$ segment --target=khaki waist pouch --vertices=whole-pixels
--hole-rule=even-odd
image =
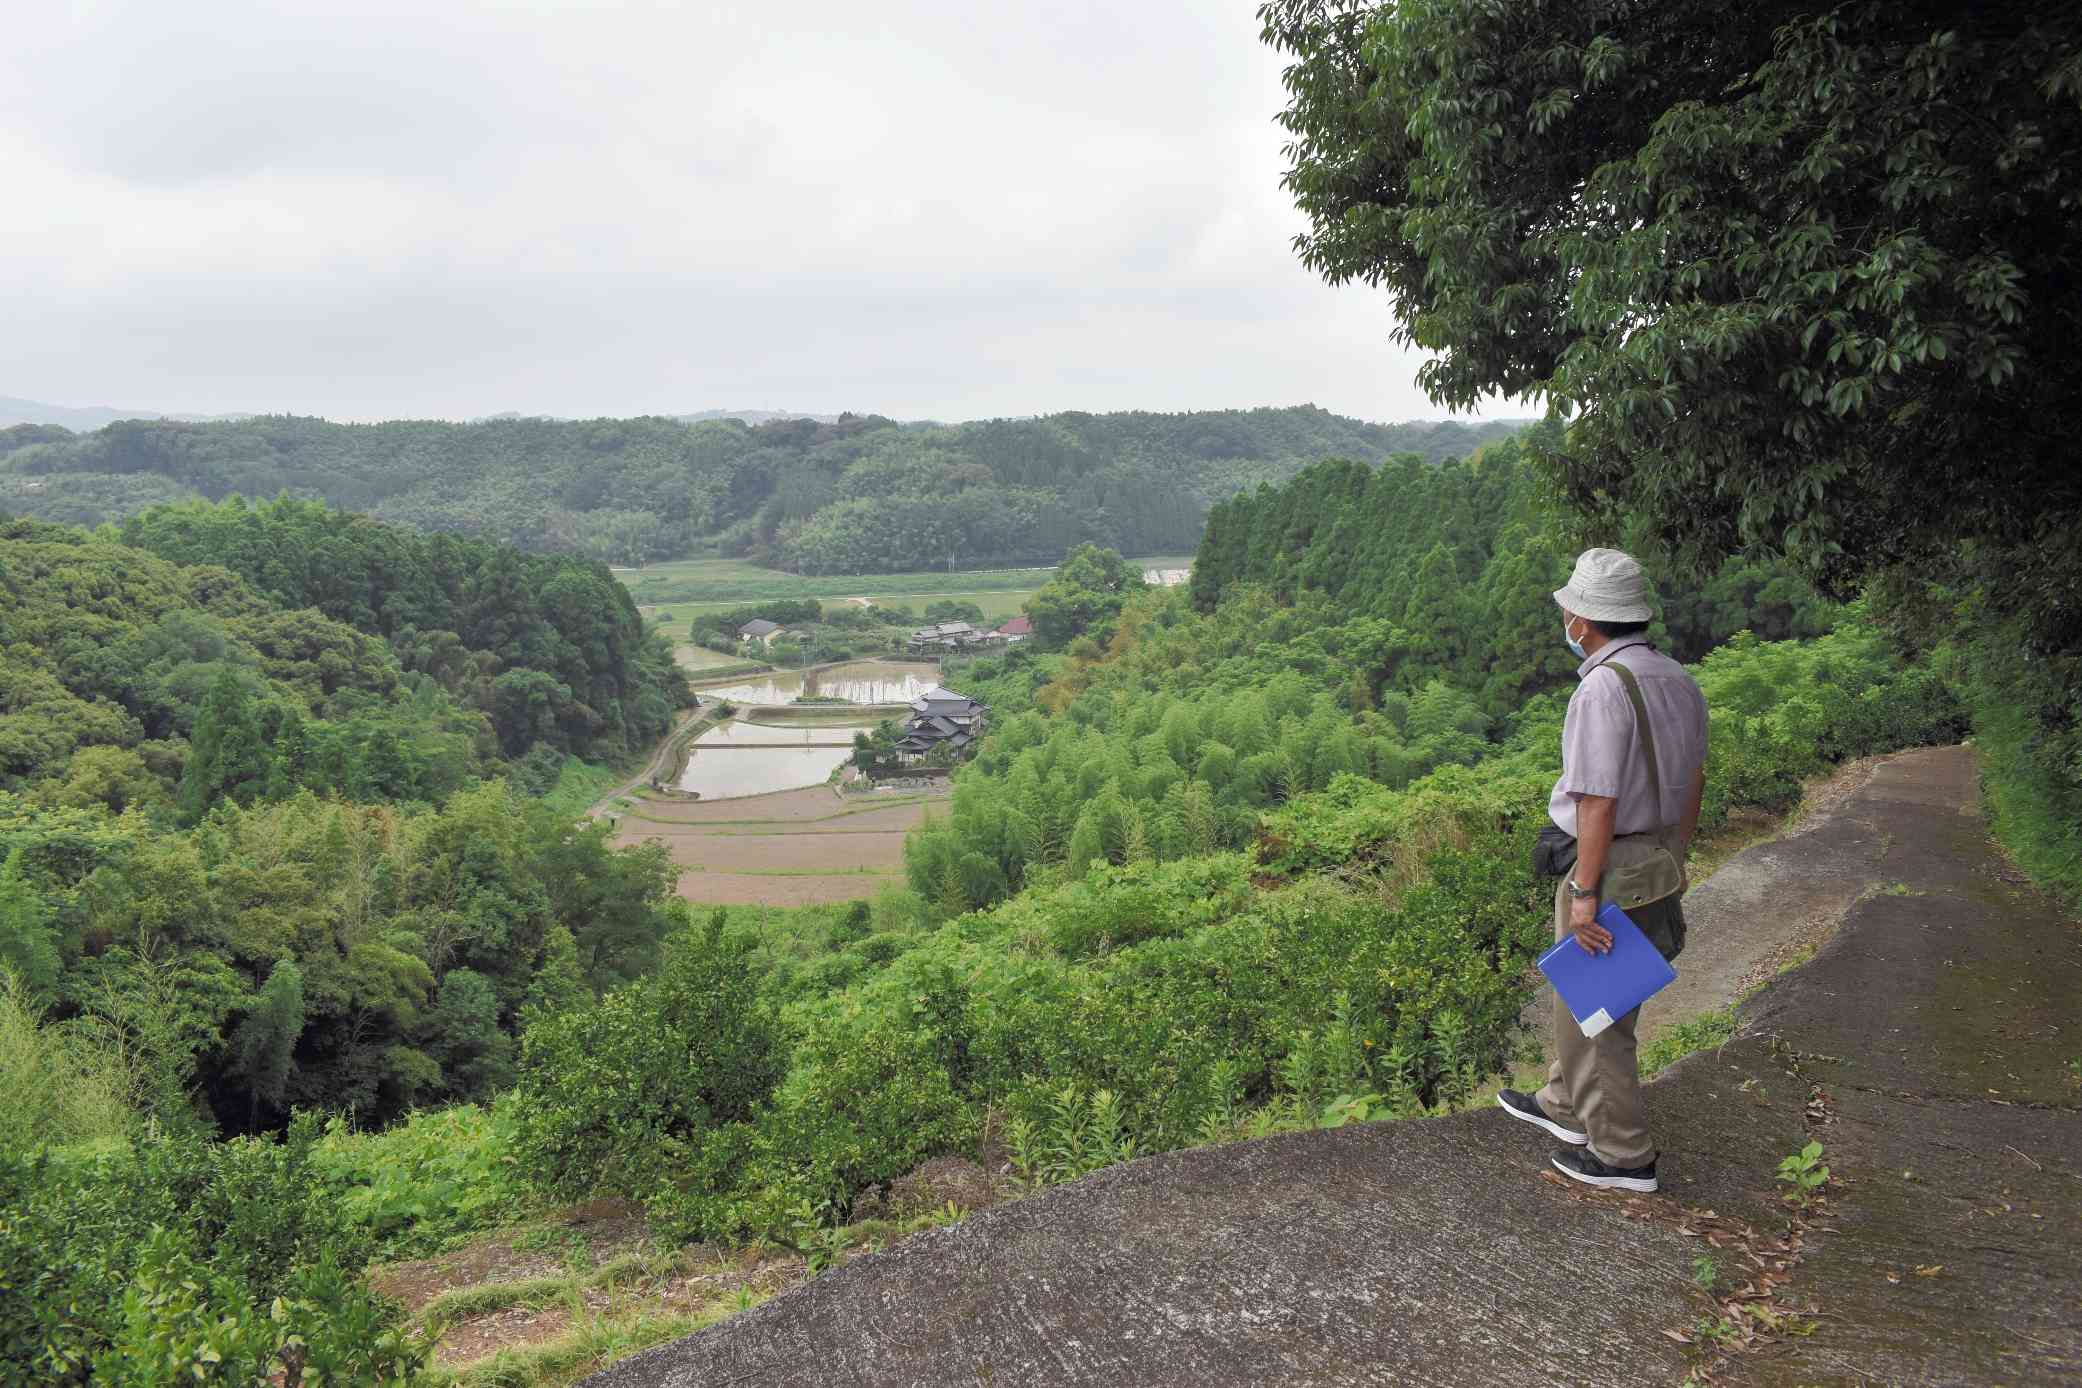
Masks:
[[[1677,895],[1683,887],[1683,870],[1680,861],[1666,846],[1660,833],[1643,833],[1616,837],[1612,842],[1605,871],[1600,886],[1600,896],[1628,911]]]

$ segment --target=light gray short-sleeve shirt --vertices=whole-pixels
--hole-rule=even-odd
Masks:
[[[1682,665],[1634,636],[1613,641],[1579,665],[1579,686],[1569,703],[1562,734],[1563,771],[1550,797],[1550,818],[1572,836],[1577,832],[1577,796],[1609,796],[1618,799],[1615,834],[1639,833],[1680,823],[1693,778],[1705,761],[1707,746],[1707,710],[1702,691]],[[1620,676],[1600,668],[1611,660],[1625,664],[1638,680],[1658,754],[1662,796],[1660,806],[1652,803],[1648,768],[1629,698]]]

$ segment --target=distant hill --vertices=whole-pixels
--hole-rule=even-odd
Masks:
[[[732,420],[748,424],[760,424],[783,420],[810,420],[821,423],[835,423],[841,415],[803,413],[787,411],[710,409],[687,414],[674,414],[666,417],[685,423],[698,423],[716,420]],[[508,410],[471,418],[470,423],[496,422],[527,419],[540,420],[568,421],[572,416],[551,415]]]
[[[733,420],[750,425],[786,420],[809,420],[825,424],[836,423],[842,416],[827,414],[813,414],[784,411],[752,410],[712,410],[671,416],[685,423],[697,423],[715,420]]]
[[[57,426],[76,432],[98,429],[119,420],[137,419],[197,422],[238,420],[248,416],[233,414],[176,414],[156,411],[126,410],[100,406],[72,407],[10,397],[0,397],[0,429],[21,425]]]
[[[1050,562],[1085,540],[1141,555],[1191,551],[1213,503],[1333,456],[1372,466],[1403,454],[1428,464],[1466,455],[1522,426],[1516,422],[1375,424],[1300,406],[1230,411],[1079,413],[937,425],[863,415],[686,421],[662,416],[575,421],[534,418],[344,424],[287,415],[218,422],[123,420],[86,434],[32,424],[0,429],[0,510],[88,525],[123,518],[161,502],[232,495],[309,497],[422,530],[473,535],[541,552],[572,552],[624,565],[706,552],[742,556],[804,572],[849,573]]]

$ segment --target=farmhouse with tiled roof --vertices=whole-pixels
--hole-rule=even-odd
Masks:
[[[962,755],[983,732],[988,710],[980,702],[951,690],[936,686],[926,690],[913,701],[896,748],[900,758],[908,762],[921,759],[944,745],[956,756]]]
[[[906,641],[906,648],[914,652],[937,649],[959,649],[983,643],[989,638],[968,622],[941,622],[916,630]]]

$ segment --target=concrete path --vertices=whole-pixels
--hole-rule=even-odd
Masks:
[[[660,742],[642,772],[630,780],[597,799],[585,812],[584,818],[597,819],[611,813],[614,802],[632,793],[640,786],[646,786],[661,773],[677,739],[699,720],[712,716],[712,705],[698,705],[682,715],[673,728]]]
[[[1975,817],[1971,754],[1956,748],[1903,754],[1803,835],[1748,850],[1698,894],[1693,941],[1765,913],[1818,910],[1817,890],[1848,903],[1843,923],[1811,963],[1779,978],[1745,1006],[1737,1039],[1682,1062],[1649,1088],[1665,1186],[1659,1197],[1594,1195],[1542,1175],[1548,1149],[1540,1135],[1492,1110],[1152,1156],[981,1214],[856,1261],[703,1333],[633,1358],[588,1381],[602,1388],[694,1388],[698,1385],[1071,1385],[1674,1384],[1703,1366],[1717,1383],[2075,1384],[2082,1375],[2082,1099],[2068,1067],[2082,1056],[2082,932],[2015,879]],[[1813,1329],[1722,1358],[1700,1350],[1700,1322],[1725,1313],[1693,1277],[1700,1256],[1716,1259],[1721,1298],[1760,1278]],[[1811,1138],[1823,1142],[1835,1177],[1823,1208],[1792,1225],[1771,1181],[1775,1164]]]

